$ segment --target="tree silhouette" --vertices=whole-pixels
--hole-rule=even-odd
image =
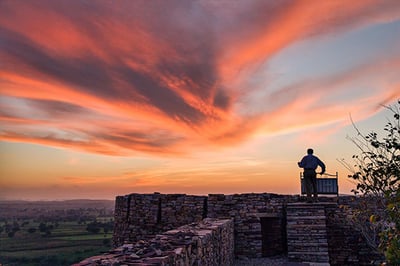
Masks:
[[[353,218],[353,223],[362,233],[371,247],[378,248],[383,251],[388,262],[394,265],[400,265],[400,217],[399,213],[400,207],[400,99],[395,106],[384,106],[392,115],[383,129],[386,135],[382,138],[374,131],[366,135],[362,134],[352,121],[354,127],[357,133],[357,137],[348,137],[359,150],[360,154],[352,156],[355,161],[354,167],[348,164],[343,160],[340,162],[353,173],[348,177],[356,182],[356,187],[353,191],[356,195],[360,195],[361,202],[359,208],[355,210]]]

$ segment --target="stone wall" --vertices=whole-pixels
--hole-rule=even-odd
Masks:
[[[318,203],[310,204],[302,202],[298,202],[296,203],[291,203],[287,205],[286,213],[287,225],[287,233],[288,259],[291,261],[321,263],[329,263],[329,257],[326,223],[325,207],[329,203]]]
[[[300,196],[290,196],[262,193],[236,194],[232,195],[212,194],[208,196],[191,196],[183,194],[155,194],[132,194],[125,196],[120,196],[116,198],[115,217],[114,246],[120,246],[126,243],[135,243],[141,240],[146,241],[155,237],[156,235],[183,225],[201,221],[204,217],[223,219],[232,219],[234,224],[234,251],[236,256],[254,258],[287,254],[286,215],[287,205],[301,201]],[[330,265],[368,265],[373,259],[380,258],[369,249],[360,233],[353,229],[347,221],[347,214],[345,209],[338,207],[344,205],[351,207],[356,203],[354,197],[339,197],[338,202],[336,197],[320,197],[320,204],[327,203],[325,207],[327,240],[328,240],[329,259]]]
[[[125,243],[131,243],[139,240],[151,238],[158,234],[177,227],[194,222],[199,221],[206,217],[206,211],[207,197],[203,196],[194,196],[182,194],[163,194],[155,193],[153,194],[132,194],[124,196],[119,196],[116,198],[115,211],[115,224],[113,240],[114,246],[119,246]]]
[[[329,246],[330,264],[333,265],[370,265],[374,262],[381,261],[384,259],[382,255],[375,252],[366,244],[366,241],[361,234],[361,233],[354,229],[349,222],[349,217],[354,206],[358,204],[356,197],[347,196],[345,197],[340,197],[337,205],[330,205],[326,206],[325,211],[327,219],[327,233]]]
[[[229,265],[233,265],[234,259],[234,232],[233,221],[229,219],[224,220],[207,218],[200,222],[187,225],[166,232],[146,241],[142,240],[135,243],[125,244],[111,251],[107,254],[92,257],[78,263],[74,266],[91,266],[130,265],[144,266],[151,265],[175,265],[179,266],[192,265],[208,265],[212,266]]]
[[[229,195],[212,194],[207,197],[203,196],[191,196],[183,194],[133,194],[116,197],[114,238],[113,242],[115,247],[123,244],[151,238],[160,233],[188,223],[199,221],[205,217],[216,218],[233,218],[235,225],[235,251],[238,256],[257,257],[278,255],[286,252],[285,225],[285,210],[286,202],[297,201],[299,196],[285,196],[265,193],[259,194],[254,193]]]
[[[208,202],[208,217],[217,218],[233,218],[235,227],[235,254],[238,256],[257,257],[278,255],[285,253],[286,249],[285,228],[285,206],[288,201],[294,201],[298,200],[298,196],[286,196],[266,193],[260,194],[250,193],[252,194],[237,194],[233,195],[213,194],[209,195]]]

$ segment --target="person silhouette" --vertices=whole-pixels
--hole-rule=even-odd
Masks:
[[[303,157],[301,161],[297,163],[299,167],[304,169],[303,175],[304,179],[307,197],[307,202],[311,203],[312,202],[317,202],[318,200],[317,181],[316,174],[317,176],[316,170],[319,165],[321,168],[321,172],[318,174],[322,174],[325,173],[325,164],[317,157],[313,155],[313,149],[309,148],[308,150],[307,148],[307,155]]]

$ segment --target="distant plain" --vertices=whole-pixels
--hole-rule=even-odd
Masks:
[[[114,201],[104,200],[73,200],[71,201],[40,201],[36,202],[24,201],[0,201],[0,265],[26,265],[30,266],[41,265],[70,265],[85,258],[102,253],[110,249],[113,230],[113,219]]]

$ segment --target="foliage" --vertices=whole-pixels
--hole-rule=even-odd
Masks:
[[[108,232],[113,230],[113,223],[112,221],[106,222],[100,222],[96,220],[93,221],[87,224],[86,230],[91,233],[97,234],[98,233],[102,230],[100,229],[103,228],[104,234],[107,234]]]
[[[44,223],[40,223],[39,227],[38,227],[40,232],[46,232],[47,228],[47,225]]]
[[[111,239],[105,238],[103,240],[103,245],[107,247],[111,247]]]
[[[113,201],[80,201],[34,202],[27,203],[25,202],[4,202],[0,201],[0,264],[5,265],[22,265],[26,266],[55,265],[61,266],[66,265],[71,265],[84,259],[96,255],[101,254],[109,250],[110,246],[105,244],[112,238],[112,228],[106,235],[100,234],[91,234],[86,231],[86,224],[79,225],[77,221],[88,221],[87,223],[96,219],[102,221],[110,221],[111,229],[113,222]],[[102,225],[100,233],[105,229]],[[106,206],[106,212],[102,206]],[[94,205],[96,208],[89,208]],[[11,233],[12,237],[7,236]]]
[[[48,236],[46,232],[39,232],[39,222],[33,222],[31,217],[26,217],[31,221],[29,226],[17,232],[12,231],[13,223],[8,223],[10,237],[8,233],[0,235],[0,256],[2,265],[24,265],[28,266],[51,265],[71,265],[88,257],[104,253],[110,249],[112,233],[111,230],[107,235],[99,234],[91,234],[86,231],[86,225],[78,225],[77,221],[73,222],[63,222],[60,217],[59,226],[52,229]],[[30,229],[36,232],[29,232]],[[47,223],[46,228],[50,225]]]
[[[86,228],[87,231],[91,233],[95,234],[99,233],[101,229],[100,225],[101,224],[95,221],[94,221],[90,223],[89,223]]]
[[[400,190],[395,191],[395,196],[388,199],[387,209],[389,217],[389,221],[392,225],[382,232],[381,236],[381,240],[380,247],[385,253],[387,260],[393,265],[400,265],[400,214],[399,216],[400,210]]]
[[[355,200],[350,208],[346,208],[346,213],[348,214],[347,219],[350,223],[354,229],[361,233],[365,240],[367,245],[375,251],[379,253],[378,247],[380,242],[379,236],[380,232],[384,229],[381,216],[382,218],[385,212],[385,208],[384,199],[381,197],[376,197],[366,195],[359,197]]]
[[[36,232],[36,228],[31,227],[31,228],[28,229],[27,232],[31,233],[31,234]]]
[[[376,132],[372,132],[364,136],[355,125],[357,136],[349,139],[354,143],[361,153],[353,156],[356,163],[354,166],[356,170],[348,164],[342,163],[353,173],[348,177],[355,181],[357,185],[353,192],[357,195],[361,195],[362,202],[354,214],[355,219],[354,223],[364,236],[371,247],[378,248],[384,252],[387,260],[390,264],[396,265],[400,264],[400,219],[399,215],[400,203],[400,197],[399,193],[400,185],[400,100],[397,106],[383,106],[393,114],[384,128],[386,136],[381,139]]]

